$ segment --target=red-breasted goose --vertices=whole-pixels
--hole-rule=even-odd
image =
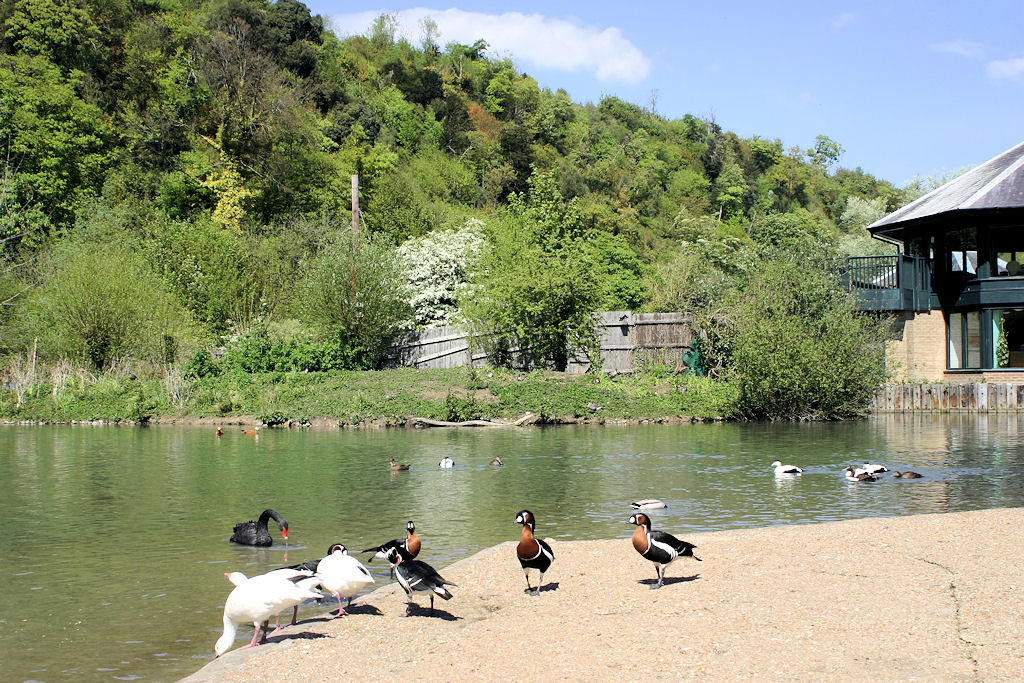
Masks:
[[[553,562],[554,554],[547,542],[534,536],[536,519],[530,510],[522,510],[517,513],[514,523],[523,525],[521,539],[516,549],[518,559],[524,572],[526,578],[528,594],[539,595],[544,575]],[[540,573],[536,590],[532,589],[529,579],[529,569],[537,569]]]
[[[636,513],[629,518],[629,522],[638,526],[632,536],[632,543],[637,552],[656,565],[657,583],[652,589],[660,588],[664,583],[664,568],[679,557],[691,557],[695,560],[701,560],[693,554],[696,545],[678,539],[668,533],[661,531],[652,531],[650,518],[645,513]]]

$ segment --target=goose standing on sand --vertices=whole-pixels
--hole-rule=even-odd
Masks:
[[[780,461],[776,460],[771,465],[774,469],[774,475],[793,475],[800,474],[803,472],[802,468],[791,465],[785,465]]]
[[[454,461],[451,457],[445,456],[439,463],[439,467],[443,469],[450,469],[454,467]]]
[[[687,556],[700,561],[693,553],[696,546],[688,542],[680,540],[668,533],[661,531],[652,531],[650,518],[645,513],[636,513],[629,518],[629,522],[638,526],[632,536],[632,544],[639,554],[656,565],[657,579],[657,584],[650,588],[655,589],[662,587],[664,583],[664,568],[679,557]]]
[[[322,588],[335,596],[338,602],[338,618],[347,613],[342,604],[341,598],[346,597],[350,606],[353,597],[366,586],[375,582],[365,566],[354,557],[347,554],[347,548],[339,543],[331,545],[326,556],[318,561],[314,570]]]
[[[410,614],[413,606],[412,591],[428,591],[430,595],[430,612],[434,613],[434,598],[435,594],[446,600],[450,600],[453,596],[444,586],[457,586],[457,584],[446,580],[442,577],[427,563],[413,559],[402,547],[392,547],[387,552],[387,559],[394,565],[396,578],[406,593],[408,598],[406,617]]]
[[[910,479],[923,478],[923,475],[912,471],[902,472],[897,471],[893,471],[892,474],[894,478],[906,478]]]
[[[645,510],[664,509],[668,507],[664,502],[658,499],[643,499],[631,503],[631,508],[639,510]]]
[[[523,525],[521,539],[516,549],[517,556],[526,577],[528,594],[539,595],[543,581],[543,576],[553,562],[554,556],[552,549],[547,542],[534,536],[535,526],[535,516],[528,510],[520,510],[515,519],[515,523]],[[529,569],[537,569],[540,573],[536,590],[532,589],[529,579]]]
[[[268,519],[273,518],[279,527],[285,542],[288,538],[288,522],[278,513],[272,509],[267,509],[262,512],[257,521],[251,521],[240,523],[234,526],[230,541],[244,545],[261,546],[272,546],[273,540],[268,529]]]
[[[407,532],[407,537],[404,539],[394,539],[378,546],[363,550],[363,553],[371,552],[376,553],[367,561],[371,563],[374,558],[378,558],[388,560],[388,551],[393,548],[401,548],[407,552],[410,558],[414,558],[419,554],[421,546],[421,541],[416,531],[414,522],[411,520],[406,524]],[[391,573],[394,574],[394,564],[392,561]]]
[[[233,643],[239,626],[246,623],[253,623],[254,635],[247,647],[253,647],[259,642],[265,642],[268,619],[289,607],[294,607],[307,599],[316,599],[324,597],[308,584],[314,580],[306,573],[296,581],[274,572],[249,579],[239,572],[224,575],[236,586],[226,600],[223,615],[223,635],[215,642],[215,653],[218,657],[228,650]],[[260,641],[261,631],[264,637]]]

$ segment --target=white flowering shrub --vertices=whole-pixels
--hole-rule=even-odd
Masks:
[[[471,217],[462,227],[436,231],[420,237],[408,240],[397,249],[408,278],[410,297],[408,301],[413,309],[413,320],[417,326],[422,327],[451,324],[458,307],[458,299],[465,291],[471,272],[478,265],[487,245],[483,222]]]

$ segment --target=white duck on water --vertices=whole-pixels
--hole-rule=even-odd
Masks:
[[[774,469],[774,475],[781,475],[800,474],[803,472],[802,468],[796,466],[783,464],[781,461],[776,460],[771,465]]]

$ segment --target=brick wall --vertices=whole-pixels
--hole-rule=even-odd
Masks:
[[[891,333],[886,349],[886,365],[892,374],[891,381],[898,382],[1005,383],[1024,384],[1024,369],[1010,371],[1006,370],[984,372],[978,371],[957,371],[951,372],[946,370],[946,346],[944,317],[941,311],[935,310],[929,313],[903,313],[894,319]]]
[[[886,362],[894,381],[940,381],[946,378],[946,357],[945,322],[941,311],[936,310],[929,313],[902,313],[893,322],[892,332],[886,348]]]

